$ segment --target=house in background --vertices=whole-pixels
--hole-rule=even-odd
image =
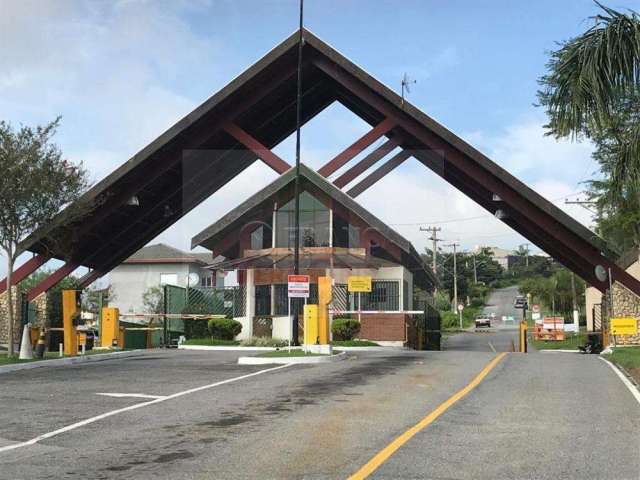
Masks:
[[[414,288],[431,295],[437,282],[432,273],[410,242],[366,210],[352,198],[315,171],[300,164],[300,273],[310,275],[310,303],[317,303],[317,282],[319,276],[330,276],[334,282],[332,304],[334,311],[345,312],[360,309],[368,312],[363,315],[359,338],[402,345],[407,341],[413,317],[405,312],[425,307],[414,302]],[[227,259],[210,267],[236,273],[242,294],[234,317],[244,325],[239,339],[257,334],[289,339],[290,329],[287,275],[293,272],[293,249],[295,242],[294,191],[295,169],[292,168],[192,239],[192,247],[202,246]],[[359,295],[347,291],[347,282],[350,275],[372,276],[372,292]],[[291,313],[302,313],[302,299],[291,299]]]
[[[474,248],[474,253],[477,254],[483,251],[484,249],[488,249],[492,254],[493,258],[502,268],[505,272],[509,270],[517,261],[520,257],[517,256],[513,250],[509,250],[500,248],[495,246],[483,246],[481,245]]]
[[[110,272],[109,279],[115,299],[110,303],[124,313],[136,313],[143,312],[142,295],[150,288],[168,284],[186,287],[189,275],[197,274],[197,285],[193,281],[196,277],[192,275],[191,287],[224,287],[224,277],[222,272],[213,271],[204,267],[214,262],[213,256],[208,252],[186,252],[165,244],[160,243],[144,247]]]

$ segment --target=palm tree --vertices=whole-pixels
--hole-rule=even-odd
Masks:
[[[620,144],[619,153],[611,172],[611,193],[617,197],[629,189],[636,190],[640,182],[640,122],[635,114],[627,121],[624,133],[620,138],[620,119],[617,114],[622,106],[628,110],[630,101],[634,112],[640,111],[639,91],[640,73],[640,16],[635,12],[622,13],[596,2],[603,12],[593,17],[594,25],[581,35],[561,44],[561,48],[551,53],[551,58],[548,64],[549,73],[539,80],[543,88],[538,94],[541,105],[545,107],[550,120],[549,125],[550,133],[558,137],[575,137],[584,136],[591,138],[615,131]]]

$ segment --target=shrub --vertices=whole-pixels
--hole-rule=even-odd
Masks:
[[[209,333],[208,324],[208,320],[204,319],[186,319],[184,322],[184,330],[186,339],[195,338],[200,338],[207,337]],[[195,304],[182,309],[182,314],[204,314],[209,313],[207,310],[206,305],[202,304]]]
[[[349,319],[337,319],[333,321],[332,328],[333,338],[336,340],[353,340],[354,336],[358,334],[360,330],[360,324],[357,320]]]
[[[241,343],[242,346],[267,347],[283,347],[288,345],[288,341],[281,339],[262,336],[263,337],[255,337],[255,336],[248,339],[243,340]]]
[[[213,338],[228,340],[232,340],[242,331],[242,324],[235,320],[223,318],[225,319],[215,319],[209,320],[208,324],[209,332]]]

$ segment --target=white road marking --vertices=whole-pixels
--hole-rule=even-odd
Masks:
[[[165,398],[165,396],[156,395],[152,395],[133,393],[96,393],[96,395],[106,396],[118,398],[128,398],[130,397],[137,398],[156,399]]]
[[[90,424],[118,414],[134,410],[177,398],[204,390],[231,383],[258,375],[288,367],[290,365],[287,364],[262,370],[249,374],[194,388],[179,392],[170,395],[118,409],[107,412],[75,423],[64,427],[38,436],[26,441],[2,447],[0,447],[0,453],[24,447],[33,445],[39,442]]]
[[[599,356],[598,358],[608,364],[622,381],[627,388],[638,402],[640,405],[640,392],[624,374],[612,363],[604,358]]]
[[[491,342],[488,342],[488,344],[494,353],[497,353],[496,349],[494,347]]]

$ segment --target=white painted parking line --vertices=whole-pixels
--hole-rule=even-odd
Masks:
[[[610,366],[616,374],[622,381],[627,388],[638,402],[640,405],[640,392],[631,382],[614,364],[602,357],[597,357],[599,358]]]
[[[118,398],[137,398],[156,399],[165,398],[165,396],[156,395],[152,395],[133,393],[96,393],[96,395],[113,397]]]
[[[249,374],[186,390],[146,402],[140,403],[104,413],[75,423],[64,427],[38,436],[27,441],[5,446],[0,448],[0,453],[36,444],[36,443],[96,422],[112,416],[177,398],[208,389],[238,381],[255,376],[289,367],[289,365],[282,365],[262,370]]]
[[[491,342],[488,342],[488,344],[493,352],[496,353],[497,353],[496,349],[494,347]]]

